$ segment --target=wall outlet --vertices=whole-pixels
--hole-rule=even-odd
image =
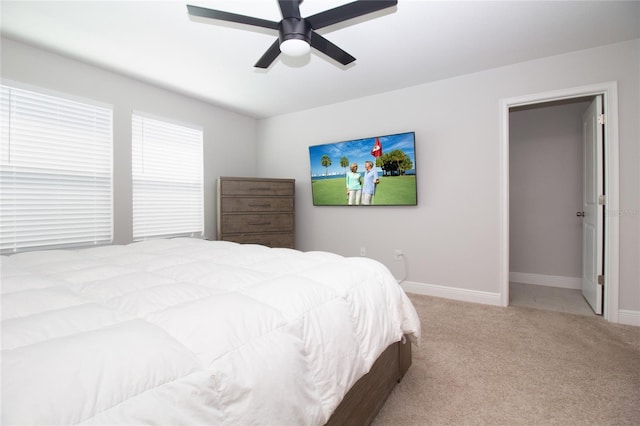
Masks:
[[[395,260],[401,260],[403,256],[403,251],[400,249],[395,249]]]
[[[360,247],[360,256],[366,256],[366,248],[364,247]]]

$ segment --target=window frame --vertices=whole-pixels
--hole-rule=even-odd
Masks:
[[[0,244],[0,253],[5,254],[44,249],[85,247],[112,244],[114,237],[114,154],[113,105],[102,102],[6,79],[1,79],[2,93],[2,133],[0,141],[0,171],[2,178],[0,185],[2,240]],[[47,143],[54,139],[61,148],[71,150],[73,157],[67,152],[64,162],[56,159]],[[32,151],[41,155],[38,161],[24,161]],[[64,112],[74,112],[65,120],[51,121],[52,116],[63,117]],[[27,106],[21,115],[16,115],[30,97],[36,102]],[[20,201],[25,208],[21,213],[19,206],[12,209],[7,205]],[[16,149],[23,147],[27,149],[20,159]],[[21,174],[21,180],[8,179],[7,176]],[[63,219],[55,214],[66,215],[68,222],[64,226]],[[66,185],[56,186],[54,180],[65,181]],[[41,220],[27,221],[28,214]],[[16,219],[20,217],[23,224],[16,226]],[[6,224],[12,220],[15,224],[8,229]],[[72,237],[81,229],[85,229],[78,237]],[[89,120],[83,121],[83,117],[94,117],[93,122]],[[42,128],[44,133],[37,135],[36,131]],[[100,165],[91,172],[91,165]],[[52,201],[57,195],[61,200]],[[20,96],[21,100],[15,100],[14,96]],[[82,127],[85,122],[90,126]],[[88,133],[81,133],[88,128]]]
[[[187,123],[137,110],[132,110],[131,115],[131,159],[132,163],[131,172],[132,198],[132,241],[138,241],[157,238],[185,237],[203,237],[205,232],[204,191],[204,128],[195,124]],[[157,126],[172,129],[176,131],[181,130],[194,136],[198,140],[190,140],[186,143],[195,143],[199,145],[192,150],[198,154],[196,160],[187,171],[197,168],[199,172],[190,183],[185,181],[175,183],[181,179],[173,173],[174,180],[170,182],[166,179],[151,178],[147,179],[147,185],[155,185],[156,189],[171,192],[171,188],[179,188],[181,184],[184,189],[190,189],[197,197],[197,202],[192,201],[195,214],[193,220],[184,222],[185,226],[190,223],[194,228],[186,229],[168,228],[164,230],[158,225],[153,225],[154,222],[161,222],[156,208],[154,217],[150,217],[148,211],[144,212],[136,193],[145,185],[137,174],[138,162],[145,159],[136,158],[137,151],[136,131],[142,131],[142,138],[149,137],[142,141],[143,145],[148,144],[152,139],[145,134],[150,134],[144,126]],[[157,191],[155,200],[146,199],[147,203],[161,203],[162,195]],[[179,159],[184,152],[180,151],[171,152],[172,159]],[[141,120],[142,129],[137,128],[136,120]],[[167,214],[168,208],[164,204],[162,212]],[[144,225],[136,222],[143,219]],[[176,209],[177,205],[173,205],[171,209]],[[156,127],[153,131],[160,131]],[[169,213],[165,216],[169,218]]]

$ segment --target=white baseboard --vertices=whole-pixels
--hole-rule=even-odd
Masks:
[[[631,325],[640,327],[640,311],[624,310],[618,310],[618,322],[621,324]]]
[[[430,296],[483,304],[501,306],[501,298],[499,293],[493,293],[481,291],[465,289],[428,284],[416,282],[405,281],[400,284],[406,292]]]
[[[582,289],[582,279],[577,277],[555,276],[549,275],[514,272],[509,272],[509,281],[518,283],[539,285],[571,289]]]
[[[501,306],[501,297],[500,293],[495,293],[451,287],[415,282],[405,281],[400,284],[405,292],[468,302],[497,306]],[[626,310],[618,310],[618,323],[635,326],[640,326],[640,311]]]

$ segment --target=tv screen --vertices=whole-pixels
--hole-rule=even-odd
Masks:
[[[309,147],[313,205],[320,206],[375,205],[413,206],[417,203],[415,145],[415,132],[402,133],[358,139],[313,146]]]

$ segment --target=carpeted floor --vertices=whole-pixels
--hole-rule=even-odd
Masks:
[[[612,324],[599,317],[589,317],[522,307],[503,308],[410,294],[422,322],[422,345],[413,349],[413,363],[404,379],[396,387],[373,423],[377,426],[390,425],[640,425],[640,327]]]

